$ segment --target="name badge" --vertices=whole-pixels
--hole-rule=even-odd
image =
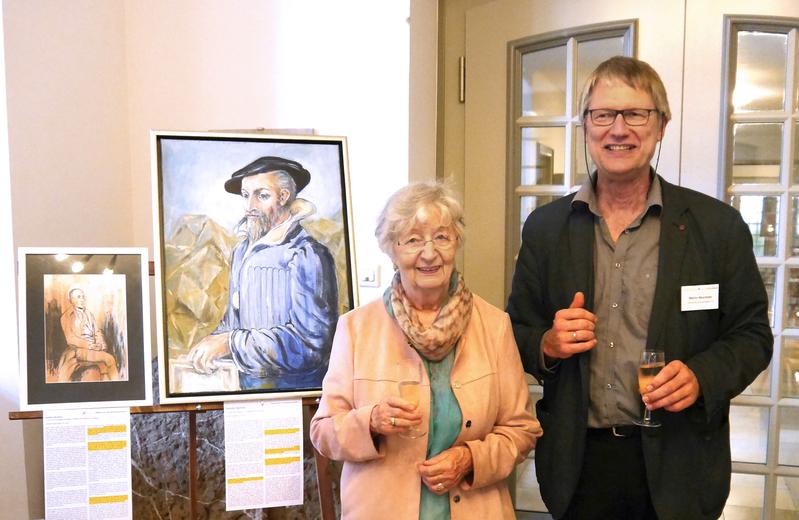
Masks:
[[[681,286],[681,311],[689,311],[719,309],[719,284],[707,284],[703,285]]]

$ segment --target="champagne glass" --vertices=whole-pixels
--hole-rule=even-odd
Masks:
[[[647,391],[647,387],[659,372],[665,365],[665,356],[663,351],[659,350],[644,350],[641,355],[638,371],[639,392],[643,396]],[[651,411],[645,406],[642,419],[633,422],[637,425],[644,427],[660,427],[661,423],[651,418]]]
[[[417,407],[419,406],[420,390],[422,379],[422,364],[418,361],[413,368],[406,371],[403,375],[404,376],[398,383],[400,397]],[[427,434],[418,426],[411,426],[406,431],[398,433],[402,437],[414,439],[421,437]]]

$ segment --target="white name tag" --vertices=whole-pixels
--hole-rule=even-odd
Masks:
[[[719,309],[719,284],[708,284],[704,285],[681,286],[681,311],[689,311]]]

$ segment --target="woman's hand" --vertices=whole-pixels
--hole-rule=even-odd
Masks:
[[[416,406],[405,400],[399,397],[391,396],[384,399],[378,404],[373,407],[370,418],[370,430],[374,433],[384,435],[394,434],[407,431],[409,427],[419,425],[422,420],[421,413]]]
[[[473,470],[473,462],[470,450],[465,446],[455,446],[444,451],[429,459],[417,465],[423,482],[431,492],[440,495],[447,493],[461,482],[464,477]]]

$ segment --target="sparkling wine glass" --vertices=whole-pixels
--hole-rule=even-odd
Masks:
[[[398,384],[400,397],[418,407],[420,396],[420,390],[422,379],[422,362],[415,362],[413,368],[408,369],[403,372],[403,376]],[[421,437],[427,434],[418,426],[411,426],[406,431],[398,433],[402,437],[414,439]]]
[[[663,351],[659,350],[644,350],[641,355],[638,371],[639,392],[643,396],[647,391],[647,386],[651,383],[654,378],[665,365],[665,355]],[[642,419],[633,422],[637,425],[644,427],[660,427],[661,423],[651,418],[651,411],[645,407]]]

